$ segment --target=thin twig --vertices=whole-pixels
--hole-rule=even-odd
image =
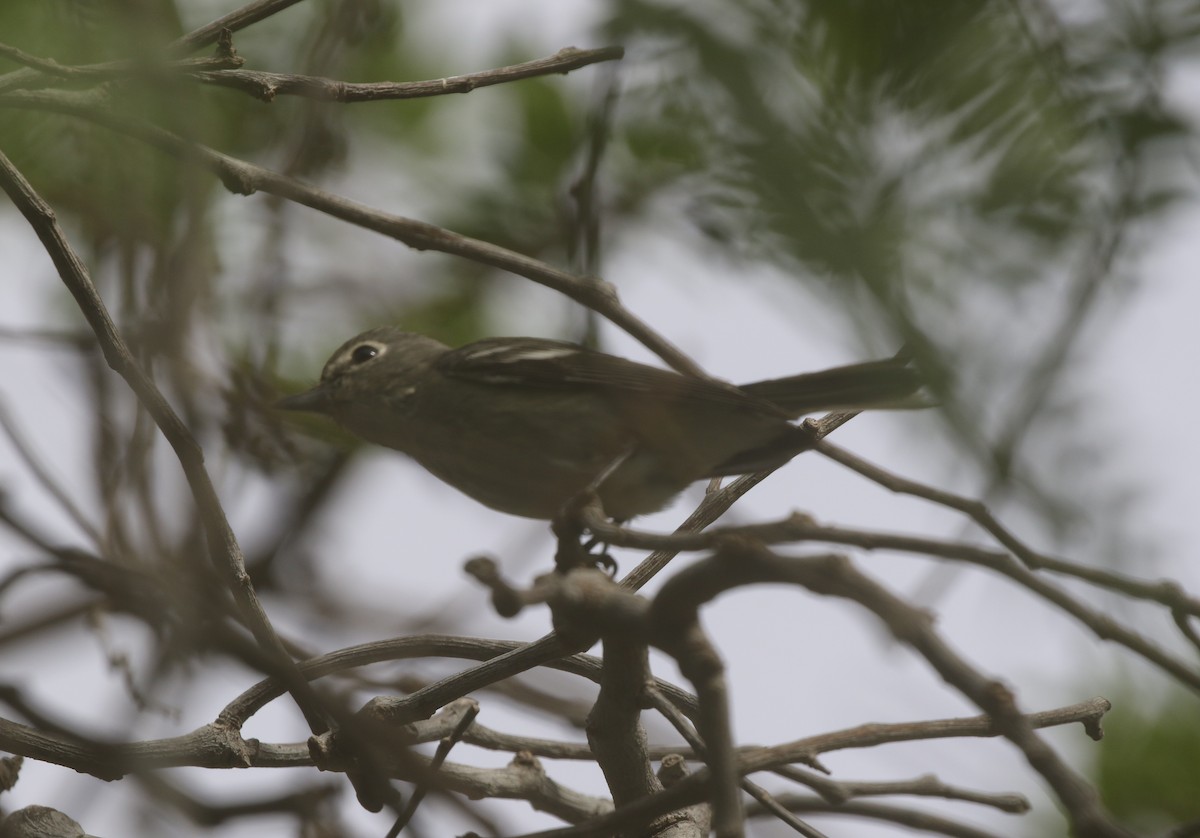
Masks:
[[[1175,582],[1168,580],[1146,582],[1121,574],[1064,560],[1035,551],[1026,545],[998,521],[984,503],[897,475],[865,460],[827,441],[821,441],[814,447],[819,453],[893,492],[918,497],[963,513],[994,538],[1030,569],[1044,569],[1083,580],[1102,587],[1136,597],[1157,602],[1184,613],[1200,617],[1200,600],[1190,596]]]
[[[971,802],[992,807],[1007,813],[1020,814],[1028,812],[1031,808],[1028,799],[1018,794],[996,794],[979,792],[945,784],[933,775],[924,775],[910,780],[892,781],[887,782],[836,780],[815,772],[793,766],[782,766],[774,770],[776,774],[809,787],[824,799],[832,803],[840,803],[863,796],[898,795],[918,795]]]
[[[350,103],[413,99],[452,94],[466,94],[476,89],[545,75],[562,74],[596,63],[617,60],[623,57],[624,49],[618,45],[587,50],[570,47],[560,50],[551,56],[475,73],[430,80],[403,82],[377,82],[355,83],[320,77],[239,69],[194,72],[189,74],[197,80],[209,84],[236,89],[268,103],[281,95],[289,95],[329,102]]]
[[[762,545],[811,541],[840,544],[868,550],[892,550],[961,561],[986,568],[1006,576],[1073,617],[1100,638],[1119,643],[1160,668],[1193,690],[1200,692],[1200,673],[1192,663],[1173,654],[1137,631],[1118,622],[1106,612],[1088,605],[1027,567],[1008,553],[967,544],[920,537],[820,525],[808,516],[796,514],[779,521],[700,532],[655,533],[635,530],[605,520],[594,506],[584,506],[582,510],[588,530],[605,543],[619,546],[659,550],[655,555],[671,555],[684,550],[696,551],[716,548],[734,540],[749,540]],[[1196,602],[1170,583],[1143,586],[1162,595],[1173,594],[1173,613],[1195,613]],[[1053,560],[1055,569],[1079,567],[1060,560]],[[1089,575],[1089,571],[1079,568],[1077,576]]]
[[[92,545],[102,550],[104,545],[103,538],[101,534],[70,496],[62,485],[52,476],[47,468],[24,438],[3,402],[0,402],[0,426],[7,435],[13,447],[35,478],[91,541]]]
[[[479,705],[473,702],[471,707],[464,713],[449,736],[441,740],[429,766],[430,772],[437,772],[444,762],[454,745],[461,741],[468,728],[472,725],[479,712]],[[408,805],[389,830],[386,838],[396,838],[410,821],[428,791],[427,784],[419,784],[412,793]]]
[[[743,775],[739,781],[741,788],[749,794],[768,812],[806,838],[827,838],[824,834],[812,826],[801,821],[779,803],[763,788]],[[646,695],[652,707],[665,717],[699,757],[706,758],[702,741],[687,719],[668,701],[652,687],[645,690]]]
[[[0,75],[0,94],[12,91],[38,89],[60,85],[65,82],[98,84],[114,80],[145,77],[154,74],[171,73],[175,74],[233,69],[241,66],[244,59],[230,55],[180,59],[172,61],[121,60],[85,65],[64,65],[50,59],[39,58],[7,45],[0,44],[0,54],[26,66],[22,69]]]
[[[169,48],[176,53],[185,54],[215,43],[225,31],[235,32],[274,15],[303,0],[256,0],[182,36],[172,43]]]
[[[1009,838],[1010,832],[1000,833],[989,831],[936,814],[906,807],[865,801],[854,801],[838,804],[831,804],[817,797],[794,795],[780,795],[779,802],[792,810],[813,815],[828,815],[876,820],[905,827],[905,835],[910,829],[923,835],[930,834],[944,835],[950,838]]]
[[[244,620],[261,647],[272,670],[285,683],[314,733],[324,732],[330,716],[345,718],[345,712],[322,700],[301,673],[269,621],[246,572],[244,558],[204,464],[201,447],[149,377],[135,361],[113,321],[86,268],[65,237],[51,208],[6,157],[0,152],[0,184],[39,237],[84,316],[95,333],[107,363],[127,382],[174,450],[189,485],[205,529],[211,559],[224,578]],[[364,747],[360,750],[369,758],[370,751]],[[353,720],[343,718],[347,726]]]
[[[876,615],[896,638],[915,649],[944,680],[989,715],[1001,734],[1019,748],[1029,764],[1047,782],[1062,803],[1077,833],[1102,838],[1130,838],[1131,833],[1115,823],[1103,808],[1094,789],[1059,757],[1036,733],[1018,707],[1014,696],[1008,687],[976,670],[950,647],[934,629],[928,614],[908,604],[855,568],[846,558],[834,555],[794,558],[779,556],[759,546],[748,543],[724,548],[719,554],[686,567],[665,584],[654,602],[664,601],[672,608],[689,609],[691,601],[709,599],[718,593],[741,585],[766,582],[781,582],[799,585],[819,594],[852,600]]]

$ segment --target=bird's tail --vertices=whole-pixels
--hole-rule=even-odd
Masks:
[[[814,372],[740,385],[741,390],[770,402],[793,418],[817,411],[928,407],[931,402],[919,394],[924,382],[917,370],[897,358],[855,364]]]

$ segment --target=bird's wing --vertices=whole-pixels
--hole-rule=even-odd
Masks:
[[[435,365],[445,375],[478,383],[537,388],[597,388],[613,395],[724,406],[782,416],[781,411],[766,401],[723,382],[685,375],[609,355],[566,342],[532,338],[501,338],[482,340],[448,352]]]

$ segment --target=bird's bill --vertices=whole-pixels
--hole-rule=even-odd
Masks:
[[[275,407],[282,410],[324,413],[328,412],[329,404],[328,393],[319,385],[307,391],[282,398],[275,402]]]

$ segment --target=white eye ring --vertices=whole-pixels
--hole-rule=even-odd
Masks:
[[[368,343],[363,343],[355,347],[350,354],[350,360],[353,365],[361,365],[371,360],[379,355],[381,351],[379,345]]]

